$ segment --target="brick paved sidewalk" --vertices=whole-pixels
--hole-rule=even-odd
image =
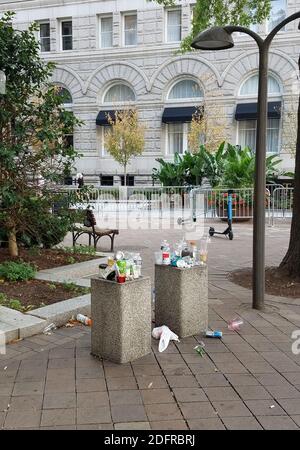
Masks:
[[[219,246],[215,246],[211,256],[214,266],[210,268],[210,309],[209,324],[212,329],[221,329],[224,333],[222,341],[209,340],[199,336],[184,339],[179,343],[171,343],[166,352],[159,354],[157,350],[157,342],[153,340],[153,353],[133,363],[122,366],[97,360],[90,356],[90,330],[83,326],[59,329],[50,336],[40,335],[7,346],[7,355],[0,355],[0,428],[59,429],[180,429],[296,429],[300,427],[300,355],[293,355],[291,348],[292,343],[291,334],[296,329],[300,329],[300,301],[267,297],[268,311],[263,314],[250,309],[251,293],[229,282],[221,268],[229,254],[224,249],[228,242],[219,241],[222,249],[218,256]],[[245,248],[249,249],[251,237],[247,228],[243,228],[245,245],[236,243],[230,248],[240,252],[239,258],[246,262],[248,256],[243,253]],[[150,248],[142,250],[147,274],[153,275],[152,256],[154,244]],[[227,321],[237,316],[243,317],[244,323],[239,333],[227,330]],[[202,358],[193,350],[199,341],[206,341],[206,355]],[[275,255],[276,247],[282,239],[281,234],[271,230],[278,242],[271,246],[271,254]],[[236,263],[231,257],[230,262],[231,267]]]

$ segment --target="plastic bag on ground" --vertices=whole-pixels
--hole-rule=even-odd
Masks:
[[[170,340],[173,340],[179,342],[179,339],[177,335],[171,331],[166,325],[159,327],[153,329],[152,334],[153,338],[158,339],[160,339],[159,346],[158,348],[160,353],[166,350],[169,344]]]

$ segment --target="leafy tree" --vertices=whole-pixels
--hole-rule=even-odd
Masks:
[[[133,157],[141,155],[143,151],[145,142],[144,135],[145,127],[139,123],[138,117],[138,113],[136,109],[129,109],[131,110],[116,111],[114,118],[108,115],[108,121],[111,128],[105,135],[105,148],[118,163],[123,166],[124,172],[124,184],[126,187],[127,168],[130,161]]]
[[[75,118],[72,112],[64,109],[63,104],[64,100],[55,87],[50,84],[50,78],[55,66],[51,63],[46,63],[40,58],[39,45],[35,37],[36,31],[36,25],[32,24],[26,31],[19,31],[13,28],[12,23],[14,14],[8,11],[0,20],[0,70],[6,74],[6,92],[0,96],[0,226],[8,234],[9,248],[11,256],[18,256],[17,236],[24,231],[34,234],[38,222],[42,222],[44,217],[48,217],[54,200],[54,194],[51,188],[55,182],[59,181],[64,170],[72,164],[79,155],[75,150],[66,143],[66,135],[71,134],[75,126],[79,126],[80,122]]]
[[[248,26],[252,24],[260,23],[269,16],[271,8],[271,0],[196,0],[193,16],[192,29],[191,34],[184,39],[181,45],[182,52],[191,50],[191,43],[194,37],[201,31],[212,26],[219,25],[235,25]],[[175,0],[156,0],[157,3],[166,6],[172,6],[176,4]]]

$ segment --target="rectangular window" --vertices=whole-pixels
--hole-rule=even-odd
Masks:
[[[113,186],[114,184],[114,176],[106,175],[101,175],[101,186]]]
[[[137,45],[137,14],[127,14],[125,15],[124,16],[124,45],[127,46],[133,46]]]
[[[286,0],[272,0],[271,3],[271,12],[270,17],[268,21],[268,32],[272,31],[280,22],[286,18],[286,8],[287,10],[286,4]]]
[[[111,17],[101,17],[100,20],[100,47],[103,48],[109,48],[113,47],[113,18]]]
[[[167,13],[167,34],[166,38],[167,42],[180,42],[181,40],[181,9],[176,9],[174,10],[168,10]]]
[[[239,122],[239,140],[238,144],[243,148],[247,146],[255,152],[256,146],[256,132],[257,120],[246,120]],[[268,119],[267,126],[267,153],[279,153],[279,139],[280,119]]]
[[[71,19],[66,21],[62,21],[61,24],[61,28],[62,46],[62,50],[64,51],[73,49],[73,36],[72,23]]]
[[[172,123],[168,125],[168,154],[173,154],[177,153],[182,154],[188,151],[188,135],[190,128],[190,123]]]
[[[39,28],[39,36],[40,46],[41,52],[50,52],[51,48],[50,41],[50,23],[40,23]]]

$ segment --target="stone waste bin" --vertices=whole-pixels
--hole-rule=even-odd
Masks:
[[[156,326],[166,325],[181,338],[198,334],[207,330],[208,324],[208,275],[207,266],[195,266],[191,268],[180,268],[162,265],[155,265],[155,320]]]
[[[151,283],[149,277],[144,277],[121,284],[96,277],[91,280],[91,307],[92,329],[91,337],[92,347],[92,355],[103,358],[112,362],[121,364],[133,361],[150,353],[151,351]]]

